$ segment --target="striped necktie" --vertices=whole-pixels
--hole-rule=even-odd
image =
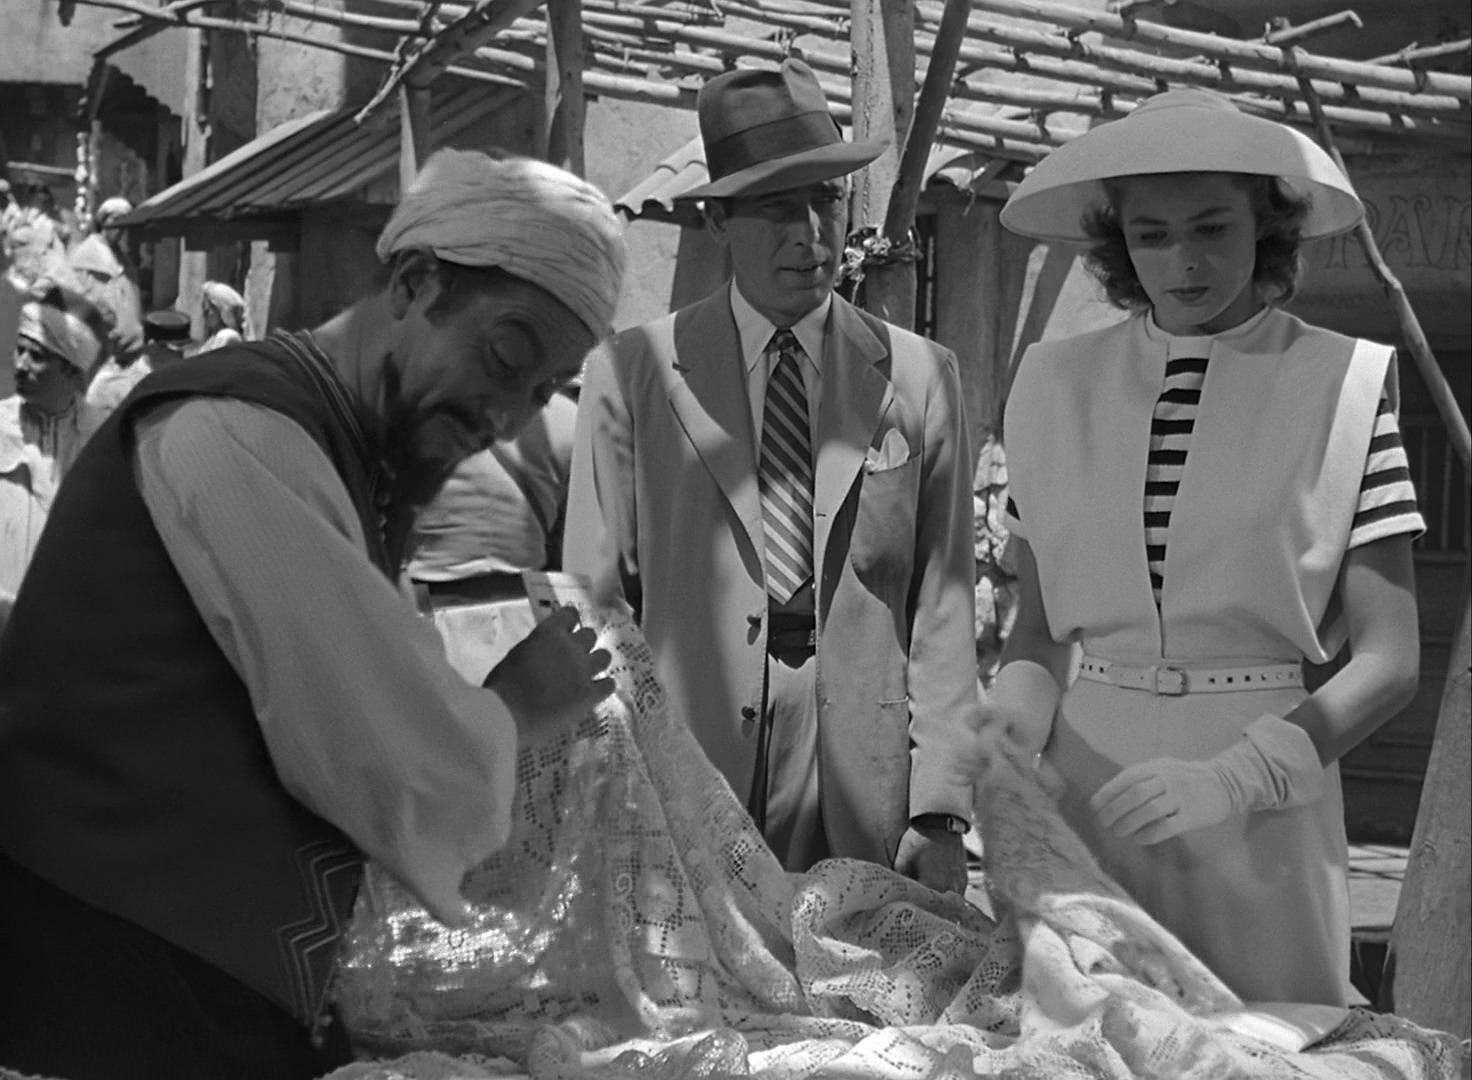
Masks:
[[[769,375],[764,408],[759,475],[764,531],[767,592],[778,604],[785,604],[813,575],[813,474],[806,395],[799,366],[802,348],[790,330],[779,330],[773,337],[767,353],[777,355]]]

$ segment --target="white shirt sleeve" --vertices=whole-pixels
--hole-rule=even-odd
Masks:
[[[140,491],[167,550],[211,633],[246,686],[278,776],[289,792],[401,879],[435,916],[448,923],[463,920],[465,909],[458,887],[464,873],[506,843],[514,791],[517,738],[513,717],[494,693],[468,683],[450,667],[436,632],[366,556],[362,529],[345,487],[322,449],[299,425],[273,410],[230,399],[194,398],[145,416],[137,428],[135,468]]]

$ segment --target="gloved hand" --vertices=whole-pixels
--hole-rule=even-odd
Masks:
[[[1000,727],[1007,736],[1033,756],[1040,755],[1050,736],[1060,693],[1057,682],[1047,668],[1033,660],[1013,660],[1000,669],[981,707],[981,728]]]
[[[1269,713],[1251,723],[1237,742],[1209,759],[1189,762],[1165,756],[1127,767],[1100,788],[1090,801],[1102,827],[1120,839],[1130,838],[1146,846],[1256,810],[1288,808],[1312,802],[1322,795],[1325,770],[1306,730]]]

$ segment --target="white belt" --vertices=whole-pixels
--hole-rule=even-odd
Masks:
[[[1125,688],[1144,691],[1163,696],[1301,687],[1304,683],[1301,664],[1289,663],[1223,668],[1195,667],[1179,664],[1163,664],[1144,667],[1131,666],[1084,656],[1078,677]]]

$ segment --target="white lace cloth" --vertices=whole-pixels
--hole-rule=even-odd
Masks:
[[[391,878],[371,867],[347,945],[337,999],[358,1047],[381,1058],[337,1070],[331,1080],[464,1080],[528,1073],[535,1079],[742,1076],[787,1080],[819,1075],[901,1080],[980,1077],[1409,1080],[1456,1077],[1464,1054],[1456,1040],[1393,1017],[1356,1012],[1309,1052],[1291,1053],[1246,1032],[1252,1019],[1224,985],[1109,881],[1057,815],[1037,776],[997,745],[985,752],[977,812],[985,838],[988,886],[1002,921],[871,864],[833,859],[802,875],[784,874],[733,794],[666,703],[641,634],[628,616],[587,612],[613,654],[618,693],[578,735],[521,757],[516,825],[506,848],[466,878],[478,914],[472,927],[452,931],[433,921]]]

